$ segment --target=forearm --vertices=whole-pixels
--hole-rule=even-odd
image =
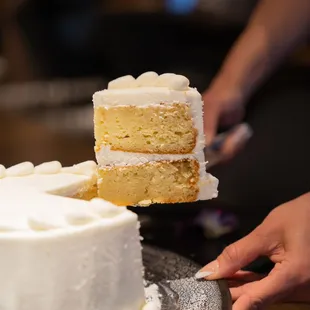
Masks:
[[[249,96],[271,71],[300,43],[307,37],[310,25],[310,0],[261,0],[253,14],[244,32],[239,38],[228,55],[214,83],[223,85],[227,90],[227,87],[242,92],[245,97]]]

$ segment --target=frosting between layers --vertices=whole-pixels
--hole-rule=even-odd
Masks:
[[[188,159],[195,159],[205,166],[206,165],[203,151],[197,152],[194,154],[158,154],[140,153],[119,151],[111,150],[110,146],[102,146],[100,150],[96,153],[96,157],[99,167],[110,166],[117,166],[136,165],[154,161],[166,161]]]

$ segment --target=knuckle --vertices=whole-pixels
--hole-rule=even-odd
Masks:
[[[236,245],[235,244],[231,244],[225,248],[222,254],[222,258],[227,262],[230,264],[232,264],[240,269],[241,269],[240,263],[240,254],[238,249]]]
[[[258,297],[250,297],[250,309],[253,310],[260,310],[264,308],[264,303],[262,299]]]

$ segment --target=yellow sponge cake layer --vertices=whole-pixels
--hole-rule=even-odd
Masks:
[[[94,113],[95,125],[96,151],[98,151],[103,146],[109,145],[111,150],[116,150],[130,152],[168,154],[184,154],[189,153],[194,149],[196,144],[197,130],[194,126],[189,106],[186,104],[175,104],[167,105],[163,104],[146,107],[124,106],[108,108],[100,107],[96,108]]]
[[[127,205],[149,205],[153,203],[173,203],[195,201],[197,200],[199,189],[198,183],[199,179],[199,163],[195,160],[181,160],[177,161],[150,162],[143,164],[134,166],[112,167],[101,168],[98,172],[98,186],[99,196],[120,206]]]
[[[129,76],[120,78],[109,83],[108,89],[96,92],[93,96],[96,146],[97,153],[102,146],[109,146],[111,150],[155,154],[189,154],[204,149],[204,143],[202,108],[203,104],[201,95],[196,89],[189,87],[189,82],[187,78],[173,74],[164,74],[159,77],[156,73],[148,72],[135,79]]]

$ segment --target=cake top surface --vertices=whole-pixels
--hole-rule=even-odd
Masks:
[[[57,161],[51,161],[53,162],[48,162],[35,166],[30,162],[25,162],[6,168],[0,164],[0,187],[5,185],[16,186],[29,186],[34,187],[38,190],[55,194],[66,195],[71,195],[77,189],[84,184],[96,178],[96,163],[93,161],[87,161],[68,167],[62,167],[61,163]]]
[[[98,198],[87,201],[65,197],[62,197],[74,192],[83,187],[88,181],[96,182],[96,164],[92,161],[88,161],[69,167],[62,167],[58,161],[54,161],[35,166],[29,162],[24,162],[8,168],[0,165],[0,238],[23,237],[36,237],[50,235],[54,236],[56,231],[62,233],[82,229],[90,225],[104,222],[105,226],[114,225],[116,222],[125,220],[135,215],[125,208],[120,208],[108,202]]]
[[[146,106],[151,104],[172,103],[186,103],[201,106],[202,101],[201,94],[196,89],[189,86],[189,81],[185,76],[169,73],[167,73],[160,75],[154,72],[146,72],[138,77],[137,79],[129,75],[121,77],[110,82],[107,89],[96,92],[93,96],[94,107],[103,106],[112,106],[125,105]]]
[[[168,88],[172,90],[180,91],[184,91],[189,90],[189,80],[184,76],[171,73],[167,73],[159,75],[155,72],[148,72],[141,74],[136,80],[133,76],[129,75],[121,77],[109,82],[108,86],[108,90],[127,89],[150,87],[161,87]]]
[[[73,230],[83,229],[88,225],[104,222],[106,226],[113,225],[116,220],[123,220],[132,214],[125,208],[120,208],[104,200],[97,198],[87,201],[47,194],[32,187],[20,186],[13,187],[9,185],[2,185],[0,189],[0,238],[7,237],[25,236],[36,237],[53,232],[67,233]]]

